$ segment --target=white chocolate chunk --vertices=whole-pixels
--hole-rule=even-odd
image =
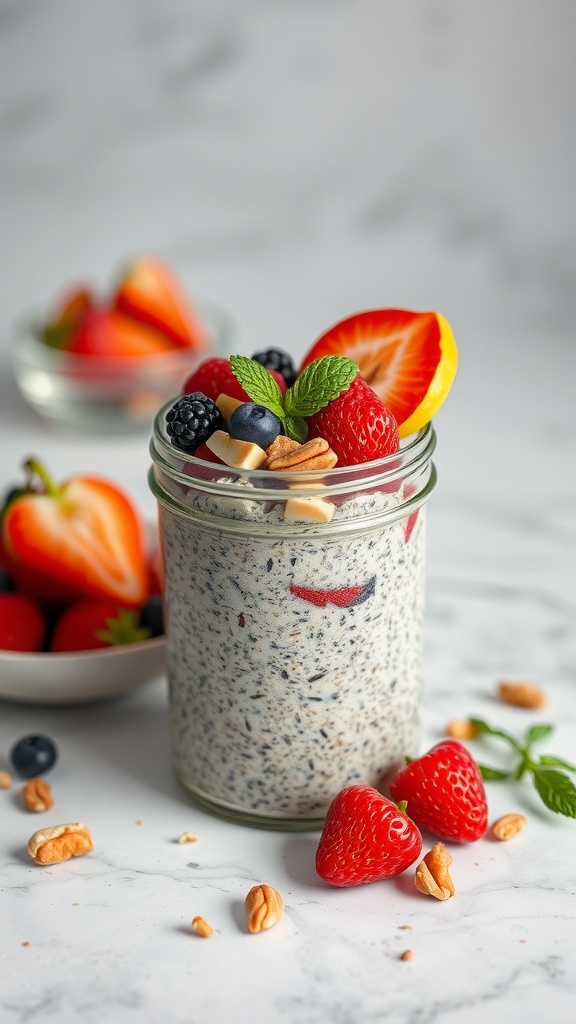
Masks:
[[[284,518],[288,520],[305,520],[315,522],[329,522],[334,514],[335,506],[331,503],[319,497],[295,497],[287,500],[285,508]]]
[[[222,392],[217,398],[215,403],[226,421],[229,419],[233,411],[239,406],[245,403]]]
[[[263,465],[267,458],[266,453],[261,447],[251,442],[244,441],[233,438],[225,431],[217,430],[210,436],[206,442],[207,447],[227,465],[235,468],[256,469]]]

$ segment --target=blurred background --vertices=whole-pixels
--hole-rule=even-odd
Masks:
[[[117,441],[68,437],[41,423],[19,398],[10,373],[10,351],[17,323],[32,309],[45,309],[66,285],[82,279],[107,289],[125,259],[152,252],[170,263],[191,295],[217,300],[230,314],[235,328],[233,349],[246,354],[273,344],[301,354],[329,324],[363,307],[386,306],[439,309],[452,324],[460,349],[460,370],[453,391],[438,417],[440,483],[432,509],[431,566],[440,590],[447,555],[453,572],[489,581],[515,557],[514,581],[533,571],[556,588],[573,583],[560,545],[573,538],[576,505],[572,480],[576,440],[574,417],[576,273],[575,5],[569,0],[484,0],[483,4],[445,0],[137,0],[0,0],[1,243],[3,258],[0,309],[0,468],[6,481],[32,447],[61,475],[83,468],[120,475],[142,504],[153,509],[146,483],[147,437]],[[526,544],[545,525],[548,545],[526,561]],[[519,524],[524,547],[514,547]]]

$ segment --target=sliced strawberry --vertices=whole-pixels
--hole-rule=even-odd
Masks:
[[[73,330],[83,314],[94,306],[94,301],[91,290],[87,287],[79,286],[65,293],[54,309],[49,321],[42,333],[43,340],[48,345],[55,348],[66,348]]]
[[[137,512],[128,498],[115,484],[99,478],[76,476],[58,487],[38,462],[31,459],[26,462],[27,473],[40,477],[45,492],[32,491],[12,501],[2,519],[2,539],[9,556],[21,566],[87,596],[110,598],[126,605],[141,605],[147,596],[147,569],[143,527]]]
[[[322,879],[333,885],[342,887],[368,883],[397,875],[414,863],[422,850],[422,836],[413,821],[397,806],[372,787],[365,785],[352,785],[341,791],[330,805],[316,854],[316,870]]]
[[[379,398],[358,374],[346,390],[307,420],[310,437],[323,437],[337,456],[339,467],[369,462],[389,455],[397,451],[399,446],[399,436],[395,419]]]
[[[63,611],[55,625],[50,644],[50,650],[54,653],[59,653],[97,649],[142,641],[152,637],[152,631],[140,625],[140,612],[133,609],[127,609],[110,602],[84,600],[70,606]]]
[[[293,595],[319,607],[324,607],[328,604],[332,604],[338,607],[351,607],[361,604],[374,594],[376,578],[374,575],[366,584],[346,587],[330,590],[315,589],[291,584],[289,589]]]
[[[229,360],[223,357],[211,357],[204,360],[185,381],[181,393],[188,394],[198,391],[214,401],[222,394],[243,402],[250,402],[251,398],[241,385],[231,369]],[[287,388],[286,382],[279,372],[270,370],[283,395]]]
[[[439,406],[448,392],[456,371],[457,353],[451,330],[445,319],[435,312],[417,312],[401,309],[377,309],[358,313],[337,323],[320,337],[303,359],[302,368],[320,356],[337,354],[351,357],[359,366],[362,377],[378,395],[400,425],[409,423],[418,409],[423,409],[416,426],[421,426]]]
[[[7,650],[23,652],[37,652],[42,649],[47,631],[47,624],[40,608],[31,598],[19,593],[0,593],[0,650]]]
[[[165,264],[155,258],[139,258],[128,270],[120,282],[113,303],[114,307],[134,319],[159,331],[171,339],[173,346],[201,350],[205,345],[205,331],[197,314],[173,274]]]
[[[59,608],[81,597],[83,593],[78,588],[66,584],[53,576],[44,574],[17,561],[7,550],[0,529],[0,565],[10,576],[14,582],[16,590],[36,601],[45,609]]]
[[[80,355],[107,358],[138,358],[170,351],[174,347],[168,338],[143,324],[138,323],[114,310],[99,309],[86,312],[77,322],[69,338],[65,351]]]

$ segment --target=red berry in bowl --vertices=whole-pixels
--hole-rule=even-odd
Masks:
[[[89,601],[81,601],[71,605],[61,613],[55,625],[50,644],[50,649],[52,653],[92,650],[146,640],[151,637],[153,631],[140,625],[140,614],[139,610],[122,608],[113,603]]]
[[[0,596],[0,650],[6,650],[24,652],[37,652],[42,650],[47,632],[47,625],[43,614],[38,604],[25,594],[2,592]]]
[[[348,466],[372,461],[392,454],[398,450],[399,444],[398,429],[395,418],[361,376],[357,375],[348,388],[307,420],[310,437],[323,437],[338,457],[338,466]]]

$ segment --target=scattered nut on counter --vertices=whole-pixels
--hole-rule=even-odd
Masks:
[[[508,841],[527,825],[527,818],[523,815],[519,813],[510,813],[502,816],[493,823],[492,830],[494,837],[501,841]]]
[[[446,727],[446,732],[447,736],[457,739],[471,739],[478,735],[478,729],[468,720],[451,720]]]
[[[36,812],[42,812],[52,808],[54,803],[49,783],[40,778],[32,778],[23,786],[23,798],[25,806],[29,811]]]
[[[526,682],[517,682],[499,681],[497,688],[498,694],[501,700],[511,705],[531,709],[535,709],[543,707],[547,704],[547,698],[543,691],[533,684]]]
[[[184,832],[178,837],[177,842],[181,844],[192,842],[197,842],[197,836],[189,831]]]
[[[9,772],[4,770],[0,770],[0,789],[7,789],[11,788],[12,784],[12,777]]]
[[[445,900],[455,895],[455,887],[448,869],[453,859],[442,842],[437,842],[416,869],[414,881],[417,889],[424,894],[430,895],[440,900]]]
[[[28,852],[35,862],[43,865],[59,863],[73,857],[85,854],[94,850],[90,831],[84,823],[76,822],[40,829],[33,834],[28,843]]]
[[[260,884],[252,887],[245,899],[245,904],[248,915],[248,931],[253,934],[273,927],[281,918],[283,910],[282,898],[277,890],[267,884]]]
[[[202,937],[210,937],[213,933],[213,929],[202,917],[197,915],[192,919],[191,926],[193,932]]]
[[[408,961],[413,959],[413,954],[412,950],[408,949],[407,949],[401,954],[399,959],[402,961]]]

